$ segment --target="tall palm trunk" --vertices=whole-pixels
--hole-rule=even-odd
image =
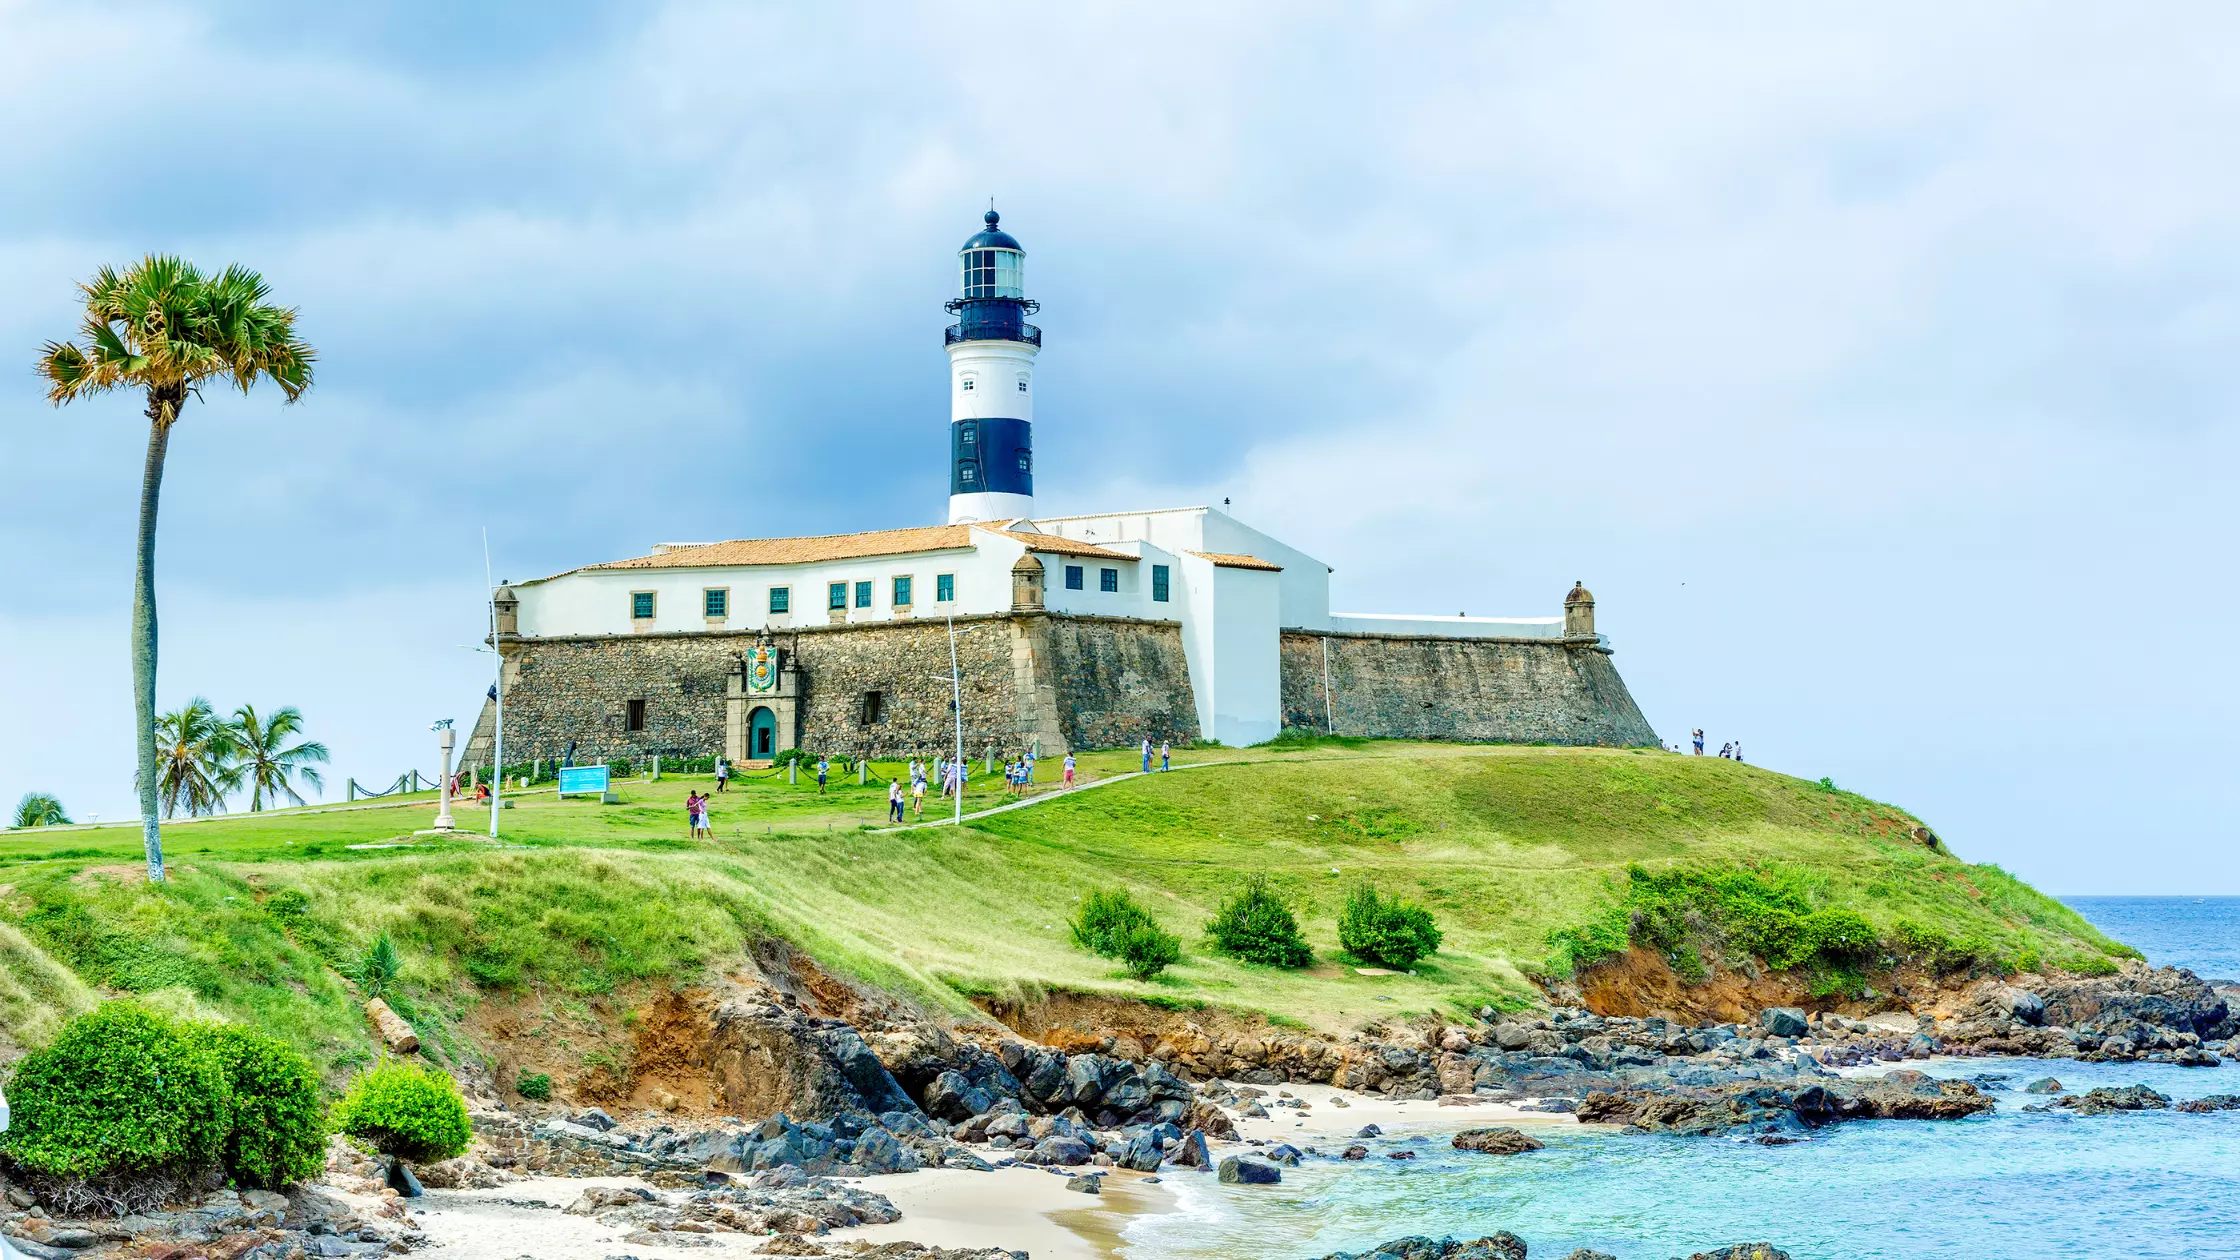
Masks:
[[[131,642],[137,725],[137,780],[149,881],[160,884],[165,878],[159,819],[159,777],[156,738],[157,615],[153,579],[158,504],[169,433],[183,399],[183,386],[150,387],[146,413],[151,423],[141,497]]]

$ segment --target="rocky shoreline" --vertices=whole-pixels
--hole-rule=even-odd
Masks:
[[[1340,1038],[1284,1032],[1217,1036],[1193,1026],[1149,1040],[1123,1035],[1071,1039],[1072,1052],[987,1026],[958,1030],[921,1018],[834,1019],[776,986],[750,989],[711,1007],[699,1063],[718,1098],[767,1105],[764,1114],[692,1122],[660,1109],[627,1113],[481,1100],[471,1155],[416,1170],[394,1171],[336,1139],[325,1184],[282,1195],[217,1190],[178,1210],[100,1222],[49,1217],[21,1187],[8,1187],[0,1231],[32,1260],[130,1255],[139,1260],[228,1260],[405,1253],[427,1245],[410,1203],[416,1189],[487,1189],[521,1177],[636,1178],[639,1187],[591,1187],[566,1211],[601,1222],[636,1244],[694,1246],[726,1234],[763,1237],[760,1254],[856,1255],[828,1238],[835,1231],[897,1220],[892,1202],[849,1179],[936,1169],[982,1172],[1022,1165],[1069,1173],[1068,1189],[1096,1195],[1105,1171],[1204,1171],[1238,1184],[1271,1183],[1303,1159],[1363,1159],[1367,1147],[1323,1150],[1239,1135],[1236,1123],[1315,1107],[1280,1086],[1312,1083],[1397,1100],[1490,1103],[1645,1132],[1746,1135],[1769,1144],[1798,1140],[1827,1125],[1858,1119],[1952,1120],[1991,1110],[1997,1081],[1938,1080],[1903,1068],[1873,1079],[1846,1079],[1841,1069],[1946,1055],[2002,1055],[2205,1066],[2240,1052],[2239,1030],[2224,992],[2188,972],[2134,965],[2115,977],[1979,981],[1941,1014],[1850,1016],[1777,1006],[1750,1023],[1698,1024],[1559,1008],[1540,1016],[1481,1011],[1474,1021],[1387,1022]],[[2170,1106],[2155,1092],[2096,1090],[2047,1103],[2085,1115]],[[1506,1256],[1495,1244],[1404,1239],[1370,1254],[1414,1259]],[[1462,1149],[1509,1156],[1540,1145],[1514,1129],[1483,1129]],[[2207,1111],[2240,1105],[2221,1095],[2178,1110]]]

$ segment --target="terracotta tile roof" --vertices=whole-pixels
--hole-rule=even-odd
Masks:
[[[1106,559],[1134,561],[1137,557],[1127,553],[1052,534],[1018,532],[990,528],[987,532],[996,533],[1026,544],[1031,551]]]
[[[833,535],[767,539],[741,539],[670,550],[663,553],[586,566],[587,570],[683,568],[794,564],[961,549],[971,546],[970,525],[947,525]]]
[[[1250,555],[1230,553],[1212,553],[1189,551],[1188,554],[1209,560],[1217,566],[1273,572],[1282,572],[1284,567]]]
[[[1053,535],[1019,532],[974,525],[958,524],[832,535],[768,539],[746,539],[671,548],[656,554],[586,566],[581,571],[786,565],[964,549],[973,546],[971,534],[975,528],[1023,543],[1033,551],[1131,561],[1134,556]]]

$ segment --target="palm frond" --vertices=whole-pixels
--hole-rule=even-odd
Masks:
[[[46,826],[71,825],[71,821],[59,799],[50,793],[28,791],[19,801],[12,816],[11,827],[26,828]]]

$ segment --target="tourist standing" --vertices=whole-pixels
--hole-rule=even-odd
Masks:
[[[685,803],[688,820],[688,836],[697,837],[698,831],[699,803],[700,799],[696,791],[689,791]]]
[[[1066,787],[1073,787],[1075,780],[1076,761],[1074,754],[1069,751],[1063,759],[1063,780]]]
[[[923,777],[915,778],[911,787],[911,796],[917,819],[922,821],[924,814],[924,801],[927,784]]]
[[[1159,748],[1160,771],[1164,772],[1170,769],[1171,744],[1163,741]]]
[[[829,772],[829,759],[821,754],[816,764],[816,778],[819,794],[823,796],[826,792]]]
[[[1153,744],[1146,736],[1141,743],[1141,771],[1146,774],[1150,773],[1153,753]]]
[[[899,780],[890,779],[888,804],[890,821],[897,823],[904,821],[904,794]]]
[[[1733,746],[1733,759],[1739,763],[1744,760],[1740,742],[1736,741]]]
[[[716,758],[715,766],[716,792],[721,793],[726,792],[729,779],[731,775],[731,766],[726,758],[720,756]]]
[[[1023,770],[1023,783],[1030,785],[1034,782],[1036,757],[1031,748],[1024,756],[1022,764]]]
[[[1696,728],[1692,733],[1694,755],[1703,755],[1705,746],[1705,734],[1701,728]]]

